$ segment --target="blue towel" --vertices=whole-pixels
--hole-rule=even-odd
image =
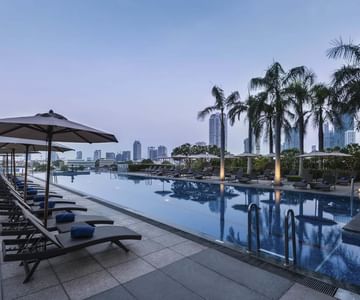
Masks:
[[[54,208],[55,206],[56,202],[52,201],[48,201],[48,208]],[[42,208],[44,208],[45,204],[45,202],[43,201],[39,203],[39,207]]]
[[[46,200],[45,199],[45,195],[35,195],[32,200],[35,202],[38,202]]]
[[[37,190],[32,188],[28,188],[27,191],[27,195],[36,195],[37,194]]]
[[[88,238],[92,237],[94,233],[95,227],[92,226],[87,224],[76,224],[78,225],[73,225],[71,228],[71,237],[74,238]]]
[[[62,214],[57,214],[56,217],[56,223],[62,223],[73,222],[75,218],[75,214],[73,213],[60,213]]]

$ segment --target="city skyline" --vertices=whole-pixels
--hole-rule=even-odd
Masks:
[[[359,40],[358,17],[359,1],[347,0],[347,5],[336,1],[303,1],[298,4],[283,0],[274,2],[232,1],[186,1],[170,3],[166,1],[156,1],[162,8],[160,13],[156,6],[146,1],[116,1],[110,0],[105,3],[64,1],[52,2],[39,0],[37,5],[27,1],[5,0],[0,3],[0,39],[3,46],[0,50],[0,85],[1,95],[8,103],[2,110],[3,116],[31,115],[52,109],[68,118],[114,133],[119,139],[119,145],[69,145],[89,156],[99,147],[105,152],[121,149],[132,149],[132,142],[136,139],[141,140],[144,146],[166,144],[169,150],[186,142],[194,143],[200,140],[207,140],[208,123],[196,120],[198,111],[212,103],[211,87],[216,84],[222,87],[227,94],[238,89],[243,101],[248,93],[248,85],[250,78],[261,75],[268,64],[277,59],[286,68],[304,64],[317,73],[317,82],[329,82],[331,73],[343,63],[328,59],[325,53],[335,38]],[[243,151],[243,141],[247,134],[247,126],[243,118],[233,126],[228,128],[228,150],[238,154]],[[310,151],[313,144],[317,144],[316,130],[310,130],[305,140],[306,151]],[[218,37],[218,42],[214,44],[214,35]],[[267,149],[262,142],[261,149]],[[68,152],[65,157],[74,155]]]

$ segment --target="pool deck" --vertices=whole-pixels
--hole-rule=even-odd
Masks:
[[[50,190],[63,194],[65,199],[75,200],[77,204],[86,206],[89,214],[98,214],[112,218],[116,225],[126,226],[140,233],[144,238],[140,241],[125,241],[124,243],[130,250],[128,254],[114,245],[108,243],[91,247],[69,254],[44,261],[29,283],[23,285],[24,272],[17,262],[1,262],[1,298],[5,300],[12,299],[172,299],[322,299],[335,299],[301,284],[295,275],[281,268],[271,267],[260,261],[251,264],[224,253],[214,244],[194,238],[179,231],[147,222],[142,218],[106,206],[85,197],[53,185]],[[339,289],[334,296],[339,299],[360,299],[358,295]]]

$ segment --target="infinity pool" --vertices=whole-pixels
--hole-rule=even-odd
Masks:
[[[342,241],[342,228],[359,210],[359,204],[357,200],[351,206],[349,197],[340,197],[329,194],[324,195],[302,192],[265,190],[251,187],[225,186],[221,185],[178,180],[168,180],[152,179],[148,177],[128,176],[107,173],[93,174],[73,177],[59,176],[53,179],[56,183],[100,197],[132,210],[137,211],[146,216],[178,227],[182,229],[204,235],[212,239],[247,247],[247,211],[249,203],[256,203],[260,208],[260,230],[261,250],[281,259],[284,254],[284,217],[286,210],[290,208],[294,210],[296,217],[297,256],[298,265],[303,269],[317,272],[344,282],[360,285],[360,267],[359,246]]]

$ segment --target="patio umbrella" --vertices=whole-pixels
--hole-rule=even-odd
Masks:
[[[335,157],[352,157],[352,155],[339,152],[333,151],[335,152],[325,152],[315,151],[313,152],[307,153],[300,155],[299,155],[296,157],[303,158],[313,158],[320,157],[318,158]]]
[[[36,153],[39,151],[48,151],[48,146],[46,142],[37,140],[25,139],[15,138],[0,136],[0,151],[5,151],[10,150],[17,153],[25,153],[25,163],[24,186],[24,199],[26,199],[27,183],[28,163],[28,159],[29,153]],[[52,143],[51,147],[51,151],[60,152],[72,151],[74,150],[58,143]],[[14,172],[14,176],[16,175]]]
[[[220,157],[212,154],[206,153],[200,153],[202,154],[197,154],[188,156],[188,158],[195,159],[217,159]]]
[[[68,120],[65,117],[50,110],[48,113],[42,113],[32,116],[9,118],[0,119],[0,136],[4,136],[22,138],[27,138],[47,141],[48,146],[47,153],[48,151],[45,193],[44,214],[45,215],[44,222],[45,227],[47,226],[48,204],[51,156],[51,149],[53,141],[63,142],[88,143],[117,142],[116,137],[112,134],[108,133]]]
[[[246,152],[242,153],[234,155],[235,158],[251,158],[260,156],[260,155],[253,153]]]

